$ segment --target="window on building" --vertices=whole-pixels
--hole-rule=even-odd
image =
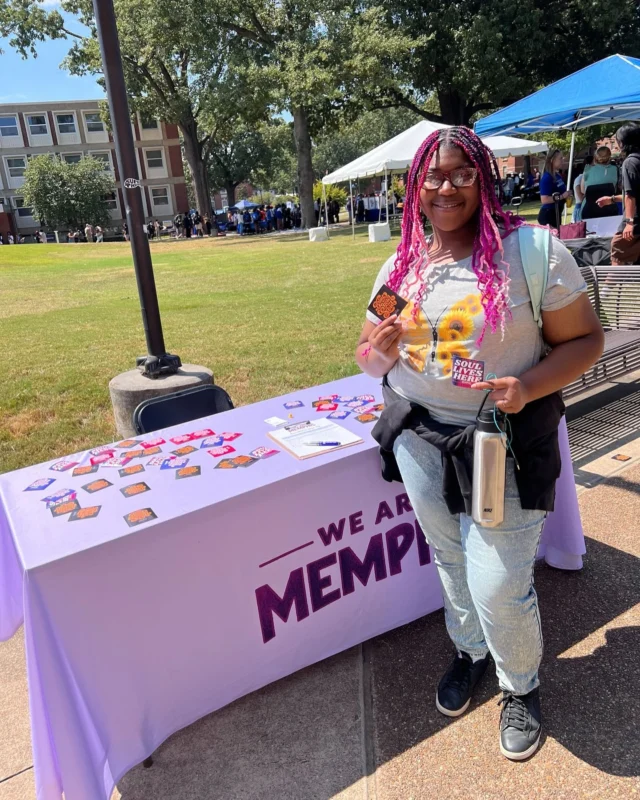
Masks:
[[[104,170],[110,172],[112,171],[112,167],[110,157],[108,152],[92,152],[88,154],[98,161],[102,162],[104,166]]]
[[[5,159],[9,175],[12,178],[19,178],[24,177],[26,166],[26,157],[13,157]]]
[[[152,187],[151,192],[152,202],[154,206],[168,206],[169,202],[168,187]]]
[[[76,134],[76,129],[74,114],[56,114],[56,119],[58,130],[60,134]]]
[[[104,123],[101,118],[99,112],[86,112],[85,115],[85,120],[87,132],[91,133],[104,132]]]
[[[163,168],[164,166],[163,155],[162,150],[147,150],[146,153],[146,157],[147,165],[149,169],[158,168]]]
[[[17,117],[13,116],[0,116],[0,136],[18,136],[18,132]]]
[[[14,197],[13,201],[19,217],[33,217],[33,208],[24,205],[24,199],[21,197]]]
[[[82,155],[78,153],[62,153],[61,156],[64,161],[69,164],[77,164],[82,160]]]
[[[150,119],[141,118],[141,125],[143,130],[158,130],[159,126],[158,120],[154,118]]]
[[[27,123],[28,123],[31,135],[44,135],[48,134],[48,129],[46,119],[46,115],[42,114],[34,114],[32,115],[27,115]]]
[[[107,208],[110,210],[117,210],[118,208],[117,198],[115,192],[111,192],[105,196],[107,204]]]

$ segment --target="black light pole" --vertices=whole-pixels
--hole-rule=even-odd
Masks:
[[[141,193],[142,187],[138,174],[133,137],[114,10],[113,0],[93,0],[95,18],[118,163],[123,190],[127,221],[132,251],[148,354],[137,359],[137,366],[143,367],[143,374],[151,378],[175,373],[181,365],[180,357],[166,353],[148,238],[143,230],[144,217]]]

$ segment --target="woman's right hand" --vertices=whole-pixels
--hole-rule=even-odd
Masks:
[[[373,329],[368,338],[368,343],[374,352],[391,366],[398,360],[400,354],[398,347],[399,340],[404,328],[403,322],[399,320],[397,315],[393,315],[383,321]]]
[[[601,197],[596,200],[597,205],[601,208],[612,204],[613,200],[611,196],[607,196],[605,197]]]

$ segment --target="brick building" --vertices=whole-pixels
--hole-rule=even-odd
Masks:
[[[117,188],[109,203],[114,228],[120,228],[124,220],[124,205],[120,178],[113,139],[100,117],[98,101],[61,101],[37,103],[0,104],[0,210],[11,215],[16,229],[22,234],[31,234],[40,226],[29,208],[25,207],[21,193],[27,161],[30,157],[42,154],[52,154],[74,163],[87,155],[100,159],[115,178]],[[177,125],[163,123],[159,119],[143,120],[137,116],[132,123],[139,173],[143,183],[142,196],[145,219],[171,220],[176,213],[189,209]]]
[[[528,157],[524,156],[511,156],[498,158],[497,162],[500,174],[504,178],[509,174],[519,173],[523,172],[526,174],[528,170],[528,162],[532,172],[537,169],[542,173],[546,157],[546,153],[535,154]]]

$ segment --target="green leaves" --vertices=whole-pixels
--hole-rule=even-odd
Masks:
[[[326,196],[327,203],[336,200],[341,208],[345,207],[347,202],[348,194],[346,190],[339,186],[331,184],[325,185],[323,198],[323,185],[321,181],[317,181],[314,185],[313,190],[313,195],[314,201],[316,200],[323,201]]]
[[[90,157],[84,158],[75,164],[69,164],[56,157],[41,155],[30,159],[27,166],[23,191],[25,205],[34,207],[34,215],[41,223],[50,227],[61,226],[76,228],[88,222],[94,225],[108,226],[111,220],[107,203],[107,196],[115,191],[115,184],[111,175],[105,171],[103,163]]]
[[[26,58],[29,54],[36,58],[36,51],[37,43],[49,38],[61,38],[65,36],[63,29],[64,25],[62,16],[57,10],[49,11],[38,3],[31,0],[0,0],[0,37],[9,39],[9,46],[16,48]]]

